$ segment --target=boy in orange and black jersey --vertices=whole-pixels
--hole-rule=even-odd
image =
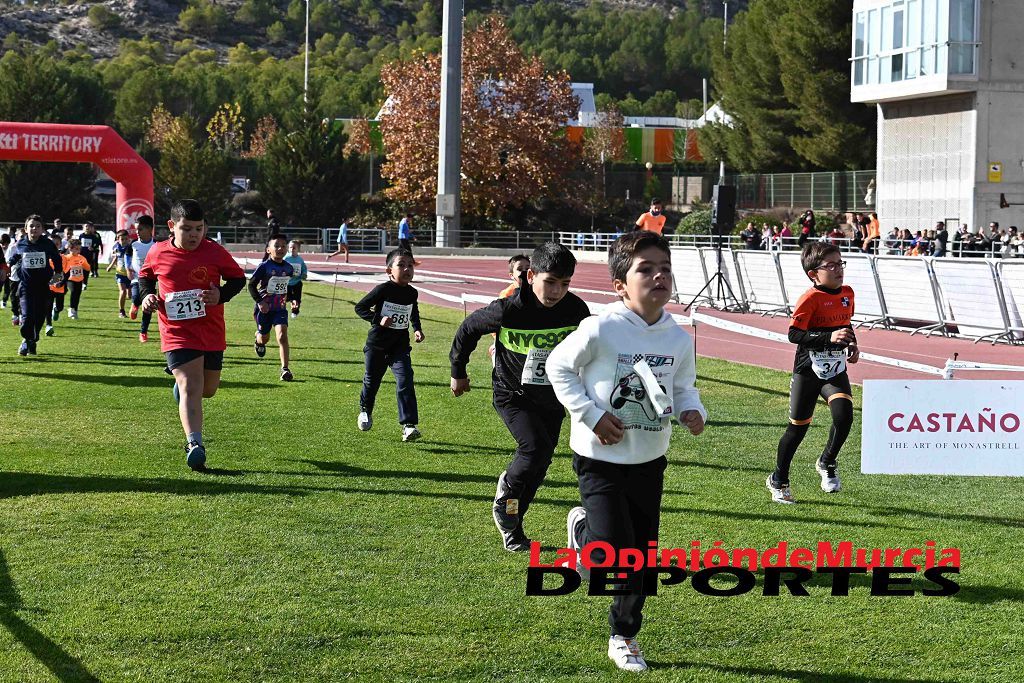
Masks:
[[[812,242],[805,246],[801,255],[801,265],[814,285],[798,299],[789,330],[789,340],[797,345],[790,395],[790,422],[778,445],[776,470],[765,481],[775,503],[795,504],[789,483],[790,464],[811,423],[815,406],[819,396],[827,400],[832,418],[832,425],[827,443],[816,463],[823,492],[836,492],[840,490],[840,481],[837,470],[837,456],[850,432],[853,420],[852,392],[846,363],[856,363],[860,356],[851,322],[854,311],[854,291],[843,283],[845,262],[838,247],[827,242]]]

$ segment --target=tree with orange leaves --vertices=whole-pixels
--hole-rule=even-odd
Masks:
[[[582,154],[581,146],[566,139],[564,126],[578,111],[579,101],[572,93],[568,73],[548,73],[538,57],[525,57],[500,18],[491,16],[477,28],[466,33],[463,45],[462,108],[462,170],[461,200],[464,214],[498,216],[503,210],[563,194]],[[380,127],[387,156],[381,174],[391,182],[385,193],[391,198],[424,211],[433,207],[437,184],[440,82],[440,55],[419,53],[407,61],[394,62],[382,68],[381,77],[389,100],[381,117]]]

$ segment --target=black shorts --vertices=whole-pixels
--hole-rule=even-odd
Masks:
[[[791,380],[790,407],[790,420],[795,423],[809,423],[813,415],[816,403],[819,397],[828,401],[837,394],[852,398],[852,390],[848,374],[845,370],[838,375],[827,380],[823,380],[812,374],[794,373]]]
[[[204,370],[222,371],[224,351],[204,351],[192,349],[175,349],[164,353],[167,361],[167,367],[173,371],[176,368],[202,356],[204,359]]]
[[[293,285],[287,285],[286,301],[293,301],[299,304],[301,302],[303,282],[301,281]]]

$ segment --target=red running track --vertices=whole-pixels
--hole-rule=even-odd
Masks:
[[[932,336],[912,335],[903,331],[861,328],[856,331],[862,352],[929,365],[940,368],[957,353],[960,360],[1024,366],[1024,347],[1002,344],[974,343],[970,340]],[[457,297],[466,294],[493,296],[508,284],[506,259],[498,257],[453,257],[419,256],[415,284],[420,291],[420,301],[457,308],[462,305],[437,297],[433,293]],[[702,324],[687,330],[696,337],[698,355],[784,371],[792,370],[793,348],[791,344],[767,340]],[[336,258],[328,263],[322,254],[304,255],[310,271],[329,277],[336,274],[340,285],[366,292],[384,279],[382,256],[353,255],[350,265],[342,263]],[[588,302],[609,303],[615,300],[610,291],[610,278],[605,264],[580,262],[573,277],[572,290]],[[850,366],[851,380],[859,384],[866,379],[937,379],[937,375],[931,375],[867,361]],[[726,313],[703,307],[701,313],[768,331],[786,334],[789,320],[783,317],[763,317],[757,314]],[[1024,372],[959,371],[957,379],[1024,379]],[[684,314],[682,305],[671,304],[670,312]],[[236,254],[240,257],[259,258],[258,254]],[[472,310],[480,306],[471,304],[467,307]]]

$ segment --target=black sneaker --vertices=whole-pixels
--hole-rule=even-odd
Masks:
[[[510,552],[527,552],[530,550],[531,540],[525,534],[521,526],[519,526],[509,534],[502,532],[503,541],[505,549]]]
[[[35,341],[28,341],[28,353],[31,355],[37,355],[37,350],[36,346],[37,346]]]
[[[25,341],[23,341],[20,346],[18,352],[19,356],[28,356],[28,343]]]
[[[259,358],[263,358],[266,354],[266,345],[255,342],[254,345],[254,350],[256,354]]]
[[[505,480],[506,475],[504,471],[499,477],[492,509],[492,515],[496,526],[502,537],[505,549],[514,552],[529,551],[530,541],[523,532],[518,508],[520,500],[508,497],[509,492]]]
[[[291,371],[287,368],[282,368],[281,376],[280,377],[281,381],[289,382],[293,380],[293,375]]]
[[[205,447],[201,444],[191,442],[186,445],[185,449],[187,454],[186,461],[188,467],[194,471],[201,471],[205,470],[206,454]]]

